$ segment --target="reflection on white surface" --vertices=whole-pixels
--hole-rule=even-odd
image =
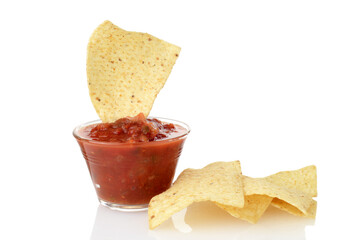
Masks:
[[[174,226],[177,230],[183,233],[188,233],[192,231],[192,229],[185,221],[185,216],[187,211],[187,207],[179,212],[174,214],[171,219]]]
[[[234,218],[218,207],[210,202],[196,203],[184,210],[178,213],[154,230],[149,230],[147,216],[147,211],[130,213],[114,211],[99,205],[91,237],[91,240],[106,240],[124,239],[124,237],[131,237],[131,239],[155,239],[159,240],[176,239],[220,239],[244,239],[248,238],[253,240],[262,239],[275,239],[279,240],[284,239],[301,240],[305,240],[305,227],[314,224],[314,220],[294,216],[274,208],[270,207],[257,224],[250,224],[244,221]]]
[[[148,236],[148,216],[147,211],[137,212],[122,212],[110,209],[101,205],[99,205],[97,212],[95,221],[90,240],[109,240],[130,239],[129,236],[132,239],[154,239]]]

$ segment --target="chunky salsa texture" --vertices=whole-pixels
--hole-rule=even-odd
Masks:
[[[178,124],[165,123],[155,119],[146,119],[142,113],[136,117],[120,119],[113,123],[104,123],[89,125],[78,130],[76,138],[80,146],[85,159],[95,188],[99,199],[108,203],[113,203],[127,206],[148,204],[152,197],[166,190],[171,186],[177,164],[188,130]]]
[[[146,119],[144,115],[141,113],[134,117],[122,118],[112,123],[103,123],[93,126],[89,133],[89,137],[94,140],[109,142],[126,142],[130,143],[139,142],[147,142],[159,140],[163,139],[167,137],[176,130],[174,124],[170,123],[163,123],[156,119]]]

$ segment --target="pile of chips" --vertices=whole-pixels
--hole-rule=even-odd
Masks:
[[[169,218],[175,213],[185,208],[195,202],[210,201],[226,211],[234,217],[245,220],[251,223],[256,223],[267,209],[270,204],[293,215],[312,218],[315,218],[317,203],[313,198],[317,196],[317,179],[315,166],[310,166],[294,171],[284,171],[262,178],[252,178],[242,174],[239,160],[231,162],[216,162],[208,165],[201,169],[187,169],[183,171],[170,189],[152,198],[150,202],[148,212],[150,229],[154,229]]]

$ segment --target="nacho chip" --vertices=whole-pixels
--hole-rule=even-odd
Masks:
[[[226,211],[231,215],[235,217],[249,222],[254,224],[257,223],[260,218],[266,210],[272,201],[273,198],[265,195],[261,195],[255,194],[253,195],[245,195],[245,203],[243,208],[233,207],[235,206],[229,206],[217,203],[218,206]]]
[[[208,165],[202,169],[187,169],[182,172],[171,188],[164,192],[152,198],[149,205],[148,212],[150,229],[153,229],[169,218],[175,213],[185,208],[195,202],[210,201],[224,205],[242,208],[244,205],[244,197],[242,180],[241,175],[241,167],[239,161],[232,162],[216,162]]]
[[[314,199],[313,201],[312,199],[311,204],[305,213],[299,210],[299,209],[292,205],[280,199],[274,198],[271,203],[271,205],[282,210],[294,215],[297,216],[312,218],[316,218],[317,203]]]
[[[297,170],[291,171],[285,171],[274,174],[264,178],[275,184],[299,191],[302,191],[312,197],[317,197],[317,180],[316,167],[313,165]],[[297,216],[309,217],[310,218],[315,218],[317,206],[317,202],[313,199],[311,204],[305,213],[301,211],[291,204],[280,199],[274,198],[271,204],[272,205],[280,209]]]
[[[230,205],[215,201],[215,204],[226,211],[234,217],[245,220],[251,223],[256,223],[267,209],[270,204],[280,209],[288,212],[294,215],[306,217],[315,218],[316,214],[317,202],[311,198],[317,195],[316,166],[310,166],[294,171],[286,171],[277,173],[264,178],[252,178],[241,175],[243,187],[243,192],[245,200],[243,208],[234,205]],[[189,190],[190,193],[195,193],[199,191],[196,187]],[[189,201],[185,207],[195,201]],[[161,215],[166,211],[156,212]],[[189,184],[197,185],[196,181]],[[182,199],[178,198],[179,203],[184,200]],[[178,180],[178,184],[182,184],[182,182]]]
[[[312,165],[297,170],[291,171],[283,171],[266,177],[267,180],[271,182],[288,188],[302,191],[308,194],[313,197],[317,197],[317,181],[316,166]]]
[[[247,221],[251,223],[256,223],[267,209],[270,204],[280,209],[288,212],[294,215],[306,217],[315,218],[317,202],[313,200],[305,213],[298,209],[298,208],[283,200],[265,195],[248,195],[254,193],[251,185],[247,184],[249,181],[244,181],[245,204],[243,208],[238,208],[230,206],[217,205],[225,210],[233,216]],[[309,166],[298,170],[290,171],[282,171],[264,178],[269,183],[297,191],[301,191],[313,197],[317,197],[317,187],[316,166]]]
[[[132,32],[126,31],[116,26],[109,21],[104,21],[94,32],[89,40],[87,52],[87,68],[88,84],[91,100],[100,118],[103,122],[112,122],[123,117],[132,117],[142,112],[147,117],[157,95],[165,83],[180,52],[180,48],[146,33]]]
[[[285,186],[276,184],[270,181],[265,178],[252,178],[244,176],[243,177],[244,190],[246,195],[259,194],[266,195],[275,199],[276,198],[281,200],[296,208],[305,216],[311,216],[311,211],[310,207],[315,204],[315,202],[310,195],[300,190],[294,189],[289,188]]]

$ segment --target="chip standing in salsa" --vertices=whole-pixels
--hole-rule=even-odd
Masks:
[[[92,122],[79,126],[74,130],[74,134],[79,144],[85,159],[95,188],[99,199],[100,203],[114,209],[142,209],[146,208],[151,198],[156,195],[168,189],[172,183],[176,168],[178,159],[181,153],[185,139],[190,130],[186,124],[176,121],[167,119],[163,121],[153,118],[146,119],[142,113],[134,117],[129,117],[120,119],[112,123],[96,123]]]

